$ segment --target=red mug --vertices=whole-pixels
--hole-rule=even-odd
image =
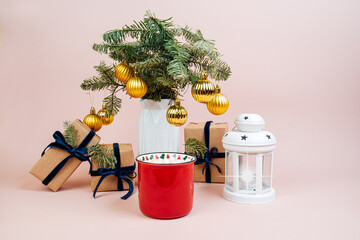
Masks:
[[[186,215],[191,211],[193,204],[194,180],[194,163],[196,159],[195,157],[187,154],[166,152],[162,153],[150,153],[139,155],[136,159],[138,163],[138,187],[139,205],[141,212],[147,216],[160,219],[170,219],[182,217]]]

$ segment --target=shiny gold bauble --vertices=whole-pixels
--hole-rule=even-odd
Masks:
[[[213,83],[207,79],[207,74],[202,74],[200,80],[199,80],[192,86],[191,93],[194,99],[199,102],[202,103],[206,103],[208,102],[214,97],[215,93],[215,87]]]
[[[90,112],[91,113],[86,116],[85,117],[83,121],[87,126],[96,132],[101,129],[101,128],[103,124],[101,117],[100,117],[96,114],[95,109],[94,107],[91,107]]]
[[[207,103],[207,108],[209,112],[215,115],[219,115],[223,114],[228,110],[229,106],[229,102],[226,96],[225,95],[220,93],[221,89],[220,90],[219,86],[216,86],[215,93],[214,97]]]
[[[135,76],[134,76],[127,82],[126,87],[127,92],[130,96],[135,98],[139,98],[143,97],[146,93],[148,88],[147,85],[143,79],[139,77]]]
[[[120,63],[115,69],[115,74],[117,79],[122,82],[126,82],[130,80],[134,75],[134,68],[130,66],[126,63]]]
[[[172,125],[177,126],[181,126],[185,124],[188,118],[188,114],[186,109],[183,107],[182,107],[179,99],[176,99],[175,101],[175,105],[170,107],[167,111],[166,116],[168,122]]]
[[[98,111],[97,115],[102,119],[103,125],[108,125],[112,123],[114,119],[114,115],[109,112],[107,108],[107,104],[104,102],[103,101],[102,109]]]

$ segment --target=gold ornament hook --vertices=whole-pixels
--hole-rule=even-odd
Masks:
[[[181,105],[181,100],[177,97],[175,101],[175,104],[173,104],[177,107],[180,107]]]
[[[207,80],[208,76],[208,74],[204,71],[201,75],[200,80]]]
[[[104,100],[102,104],[102,109],[106,109],[107,111],[107,104]]]
[[[215,94],[221,93],[221,89],[217,83],[215,90]]]
[[[95,108],[92,106],[90,110],[90,114],[95,114],[96,112]]]

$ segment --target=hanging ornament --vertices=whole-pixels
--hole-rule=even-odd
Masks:
[[[227,98],[224,94],[220,93],[221,90],[219,86],[217,85],[215,90],[215,94],[213,98],[207,103],[207,108],[209,112],[215,115],[220,115],[225,113],[229,107],[229,102]]]
[[[111,115],[109,111],[108,111],[106,102],[103,102],[102,107],[102,109],[98,111],[97,115],[102,119],[103,125],[109,125],[113,122],[114,118],[114,116],[112,113]]]
[[[94,107],[91,107],[90,112],[91,113],[86,116],[85,117],[83,121],[87,126],[96,132],[101,129],[101,128],[103,124],[101,117],[100,117],[97,115]]]
[[[175,105],[170,107],[167,111],[166,115],[167,119],[168,122],[172,125],[177,126],[181,126],[185,124],[188,118],[188,114],[186,109],[180,105],[182,104],[178,98],[175,101]]]
[[[213,97],[215,94],[215,87],[213,83],[207,79],[208,74],[204,73],[201,76],[200,80],[199,80],[192,86],[191,93],[194,99],[199,102],[202,103],[206,103],[210,101]]]
[[[147,85],[143,79],[137,76],[134,76],[127,82],[126,87],[127,92],[130,96],[135,98],[139,98],[143,97],[146,93],[148,88]]]
[[[126,63],[120,63],[115,69],[115,74],[117,79],[122,82],[126,82],[130,80],[134,75],[134,68],[130,66]]]

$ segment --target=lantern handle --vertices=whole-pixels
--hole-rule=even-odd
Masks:
[[[232,130],[233,132],[236,128],[239,132],[239,130],[236,125],[232,128]]]

